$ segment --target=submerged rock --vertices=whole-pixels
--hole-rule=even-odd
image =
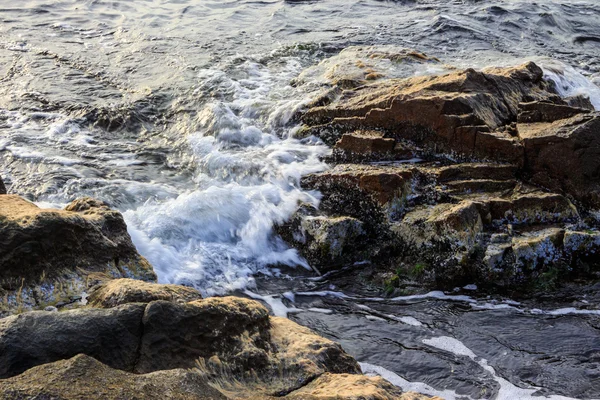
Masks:
[[[135,278],[155,282],[156,276],[151,265],[137,251],[132,242],[121,214],[101,202],[88,198],[79,199],[71,203],[63,210],[43,209],[15,195],[4,195],[0,200],[0,293],[5,300],[0,305],[0,314],[36,308],[42,309],[48,306],[59,306],[81,301],[83,292],[96,281],[119,277]]]

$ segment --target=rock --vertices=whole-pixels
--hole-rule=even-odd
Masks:
[[[267,309],[256,302],[234,297],[212,298],[194,301],[186,304],[178,304],[166,301],[156,301],[148,304],[143,317],[144,334],[140,348],[140,356],[134,372],[145,373],[164,369],[181,368],[192,368],[198,358],[209,358],[217,353],[223,362],[232,362],[235,356],[235,364],[248,369],[253,368],[257,369],[267,367],[269,360],[267,352],[269,348],[269,317]]]
[[[91,357],[81,354],[67,360],[63,360],[38,366],[31,369],[22,374],[6,380],[0,381],[0,397],[5,400],[36,399],[53,399],[70,400],[93,399],[120,400],[162,400],[166,398],[176,400],[210,400],[227,399],[229,398],[208,384],[201,374],[192,370],[175,369],[140,375],[111,368]]]
[[[293,84],[298,85],[308,84],[313,85],[332,86],[339,89],[354,88],[367,83],[385,78],[403,78],[421,73],[426,69],[441,71],[449,67],[445,66],[437,59],[414,50],[393,46],[351,46],[341,51],[338,55],[325,59],[317,65],[306,69],[294,80]]]
[[[325,373],[338,374],[361,374],[359,364],[338,345],[285,318],[269,317],[267,309],[255,301],[240,298],[226,297],[197,300],[183,304],[163,300],[121,305],[108,309],[84,308],[59,312],[35,311],[0,319],[0,380],[2,398],[16,398],[20,395],[55,395],[67,399],[92,393],[101,398],[123,395],[139,384],[140,397],[146,389],[170,385],[174,398],[188,392],[190,399],[202,398],[197,395],[211,395],[210,387],[224,390],[225,397],[208,397],[213,398],[233,398],[261,398],[281,397],[306,385]],[[340,382],[349,380],[342,376]]]
[[[397,387],[379,377],[370,377],[359,375],[353,375],[347,374],[339,375],[335,375],[327,373],[322,375],[307,385],[296,391],[289,394],[284,398],[303,400],[335,400],[339,399],[356,400],[442,400],[438,397],[432,398],[412,392],[404,393]]]
[[[509,198],[492,198],[485,201],[488,207],[493,221],[499,222],[506,221],[513,224],[538,223],[543,222],[549,223],[556,222],[576,222],[579,218],[578,211],[572,203],[565,197],[559,194],[536,191],[535,192],[523,193],[514,192]]]
[[[0,178],[0,195],[7,194],[7,191],[4,183],[1,177]]]
[[[384,160],[396,160],[409,159],[413,158],[413,154],[411,150],[399,143],[393,138],[385,138],[383,134],[378,132],[357,132],[350,134],[344,134],[340,140],[335,145],[333,152],[333,158],[337,161],[347,161],[358,162]]]
[[[79,400],[83,399],[130,400],[162,400],[167,398],[174,400],[222,400],[243,398],[258,400],[266,400],[280,398],[290,399],[317,400],[333,399],[340,400],[383,400],[387,399],[400,400],[441,400],[410,392],[404,394],[396,387],[379,377],[370,377],[359,375],[325,373],[307,385],[285,396],[271,396],[250,391],[251,387],[244,387],[238,382],[234,390],[223,390],[227,377],[222,377],[220,381],[211,381],[198,369],[175,369],[143,374],[135,374],[111,368],[91,357],[82,354],[69,359],[37,366],[20,375],[1,381],[0,396],[4,400],[43,399]]]
[[[434,206],[426,206],[407,213],[403,220],[394,226],[394,231],[399,234],[403,241],[416,250],[429,247],[442,248],[453,251],[468,250],[477,242],[478,235],[483,232],[483,223],[477,205],[470,201],[464,201],[458,204],[441,204]]]
[[[431,148],[435,145],[436,151],[458,152],[464,155],[487,157],[495,160],[502,159],[519,164],[523,164],[523,150],[518,140],[505,131],[497,130],[517,118],[520,103],[524,100],[547,99],[546,86],[542,78],[542,70],[531,62],[517,68],[498,69],[481,72],[470,69],[445,75],[417,77],[400,80],[391,79],[362,86],[346,92],[330,106],[315,107],[307,111],[303,119],[308,126],[328,125],[334,126],[342,133],[349,130],[378,130],[388,132],[398,138]]]
[[[518,124],[519,134],[523,141],[528,162],[525,171],[531,182],[553,190],[558,190],[568,193],[591,206],[600,207],[600,113],[579,115],[550,123],[532,124]]]
[[[143,332],[142,319],[145,306],[138,304],[130,304],[106,310],[94,309],[81,309],[58,312],[33,311],[0,319],[0,379],[17,375],[34,366],[69,358],[82,353],[95,358],[113,368],[132,371],[137,361],[141,336]]]
[[[347,262],[359,261],[363,253],[355,247],[365,236],[362,222],[358,219],[346,216],[338,217],[330,217],[318,215],[315,209],[305,206],[298,211],[287,224],[276,228],[284,240],[298,250],[311,266],[319,271],[323,271],[337,267]]]
[[[137,251],[130,238],[122,215],[101,202],[88,198],[79,199],[71,203],[63,210],[43,209],[15,195],[5,195],[0,201],[0,292],[8,301],[0,305],[0,314],[22,310],[75,303],[79,301],[89,285],[99,280],[124,277],[155,281],[156,277],[151,265]]]
[[[538,102],[521,103],[519,106],[519,112],[517,120],[518,123],[528,123],[553,122],[563,119],[567,119],[580,114],[590,113],[588,109],[578,108],[567,105],[544,102],[536,101]]]
[[[202,298],[201,294],[195,289],[179,285],[150,283],[144,281],[129,279],[114,279],[93,288],[89,295],[88,301],[90,306],[98,308],[111,308],[120,305],[130,303],[147,303],[157,300],[162,300],[185,303]]]
[[[362,82],[332,97],[330,103],[312,106],[302,117],[305,126],[302,133],[319,135],[327,144],[336,146],[337,161],[393,160],[396,146],[409,157],[403,143],[409,143],[412,149],[420,149],[421,156],[449,155],[455,159],[475,159],[509,163],[518,167],[528,181],[554,191],[562,191],[591,206],[600,207],[600,160],[597,143],[600,120],[585,102],[574,99],[561,99],[554,91],[553,84],[544,81],[542,69],[530,62],[517,67],[456,71],[440,75],[411,77],[402,79],[379,79],[374,82]],[[360,132],[378,132],[367,135]]]

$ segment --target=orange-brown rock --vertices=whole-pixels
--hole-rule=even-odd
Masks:
[[[8,300],[0,304],[0,315],[17,311],[76,303],[82,298],[83,292],[97,280],[128,277],[150,281],[156,280],[156,275],[147,260],[138,253],[129,235],[122,215],[101,202],[88,198],[76,200],[68,205],[64,210],[40,208],[34,204],[15,195],[2,195],[0,199],[0,294]]]
[[[88,304],[94,307],[101,308],[111,308],[120,305],[130,303],[147,303],[157,300],[163,300],[181,303],[185,303],[203,298],[197,290],[185,286],[170,284],[161,284],[123,278],[124,279],[115,279],[101,284],[91,289],[88,299]]]

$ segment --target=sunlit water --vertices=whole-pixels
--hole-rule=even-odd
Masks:
[[[460,67],[516,64],[528,59],[539,62],[564,96],[586,92],[600,109],[600,10],[595,1],[407,1],[344,0],[302,1],[21,1],[0,0],[0,172],[11,192],[18,193],[44,206],[62,205],[84,194],[102,199],[123,212],[138,250],[152,262],[161,281],[194,285],[206,295],[226,294],[236,290],[262,291],[255,283],[256,276],[279,275],[284,264],[309,274],[306,263],[274,234],[272,226],[289,218],[299,201],[319,204],[319,193],[304,191],[299,185],[300,176],[329,168],[318,159],[330,151],[314,137],[301,141],[289,138],[297,127],[295,115],[320,90],[317,81],[294,87],[289,83],[303,70],[351,45],[389,44],[414,48]],[[502,398],[500,375],[518,384],[545,387],[542,392],[589,398],[600,390],[599,373],[591,360],[576,373],[562,377],[553,369],[552,379],[534,379],[518,370],[498,369],[502,358],[499,354],[485,355],[486,366],[464,354],[446,356],[449,366],[470,363],[468,369],[457,368],[457,379],[439,379],[448,372],[433,361],[417,365],[418,358],[395,352],[397,342],[418,341],[420,354],[445,354],[449,349],[425,345],[434,333],[396,319],[355,317],[358,300],[346,299],[331,306],[281,298],[284,288],[270,288],[273,309],[314,309],[293,315],[298,320],[339,341],[362,361],[383,366],[410,381],[430,382],[434,390],[466,393],[473,398]],[[461,313],[460,327],[487,314],[486,324],[507,313],[514,330],[529,329],[517,318],[519,311],[493,308],[476,314],[470,306]],[[463,337],[452,331],[449,309],[440,306],[438,336],[485,342],[482,335]],[[569,314],[570,324],[599,327],[597,314]],[[375,329],[376,345],[387,351],[387,357],[355,337]],[[548,329],[559,316],[528,314],[532,321]],[[386,306],[386,316],[404,317],[396,305]],[[423,299],[418,304],[445,305],[445,299]],[[586,352],[600,351],[600,343],[588,340]],[[351,318],[356,329],[344,329],[341,320]],[[408,321],[420,321],[421,308]],[[507,352],[517,354],[510,338]],[[556,355],[562,363],[572,353]],[[573,334],[566,329],[558,338]],[[470,348],[477,353],[486,346]]]

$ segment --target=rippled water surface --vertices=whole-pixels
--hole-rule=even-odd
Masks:
[[[294,87],[289,83],[304,69],[350,45],[391,45],[414,48],[457,66],[509,65],[531,58],[552,71],[572,71],[564,83],[564,93],[600,84],[600,8],[595,0],[545,1],[377,1],[373,0],[273,1],[14,1],[0,0],[0,171],[9,189],[43,205],[61,205],[83,194],[99,198],[124,212],[135,245],[154,265],[161,280],[191,284],[210,295],[248,289],[273,294],[268,300],[277,309],[318,309],[292,314],[298,321],[342,342],[371,371],[382,365],[404,382],[424,382],[448,398],[526,398],[534,392],[584,398],[600,397],[598,362],[600,317],[595,313],[538,314],[507,307],[479,309],[470,302],[426,298],[403,308],[396,302],[365,301],[327,296],[280,297],[290,284],[272,264],[294,266],[302,272],[305,262],[274,235],[271,227],[292,215],[299,200],[318,204],[319,194],[298,187],[301,175],[329,168],[318,159],[330,151],[316,139],[297,140],[289,138],[296,128],[295,115],[320,88],[310,84]],[[311,290],[339,290],[339,281],[307,286]],[[255,277],[273,275],[276,283],[257,288]]]

